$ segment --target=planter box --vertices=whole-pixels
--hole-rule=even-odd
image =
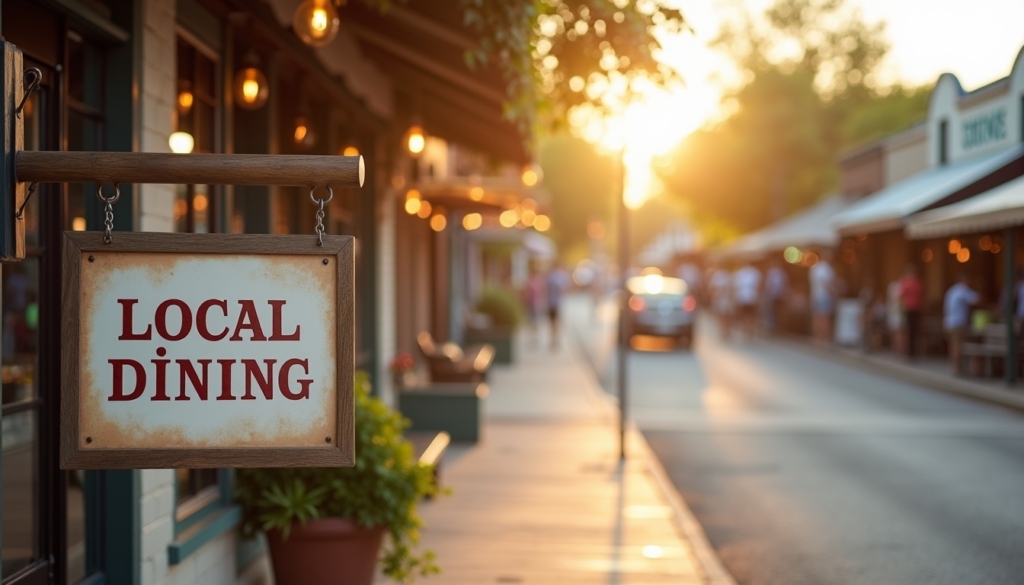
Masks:
[[[513,364],[513,345],[514,331],[508,328],[473,329],[466,328],[464,337],[465,345],[478,345],[486,343],[492,345],[495,349],[495,357],[493,363],[504,364]]]
[[[446,431],[453,441],[477,442],[481,435],[483,401],[489,391],[485,384],[467,383],[465,384],[439,384],[401,390],[398,395],[398,408],[403,415],[411,421],[410,431]]]

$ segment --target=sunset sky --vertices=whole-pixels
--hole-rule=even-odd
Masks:
[[[943,71],[955,74],[968,91],[1008,74],[1019,51],[1024,45],[1024,0],[848,0],[850,5],[861,10],[867,22],[886,21],[891,50],[883,66],[882,79],[916,85],[932,84]],[[680,0],[676,3],[682,10],[694,33],[662,37],[665,48],[663,59],[677,68],[685,79],[686,86],[651,92],[645,105],[636,105],[608,127],[584,126],[581,130],[584,136],[614,149],[625,140],[628,173],[626,200],[634,208],[659,190],[652,180],[648,165],[653,156],[666,152],[684,136],[720,114],[719,103],[723,91],[739,79],[728,57],[707,47],[708,42],[715,37],[721,25],[745,7],[759,15],[772,0]]]

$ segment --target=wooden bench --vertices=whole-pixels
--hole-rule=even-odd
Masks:
[[[962,344],[960,357],[961,361],[961,372],[969,372],[968,366],[971,358],[983,359],[984,377],[991,378],[993,374],[993,362],[997,359],[1005,359],[1008,349],[1006,324],[990,324],[973,337],[979,341],[967,342]],[[1018,352],[1022,348],[1017,348]]]
[[[432,383],[444,383],[481,382],[486,380],[486,374],[494,359],[495,353],[493,346],[486,344],[468,348],[464,350],[457,344],[450,342],[438,344],[429,332],[423,331],[417,335],[417,343],[420,351],[427,362]]]
[[[405,433],[405,438],[412,444],[414,455],[420,464],[433,466],[433,478],[435,487],[440,487],[440,477],[444,455],[451,442],[450,435],[444,431],[413,431]]]

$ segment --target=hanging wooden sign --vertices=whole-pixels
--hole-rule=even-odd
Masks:
[[[339,466],[354,465],[353,371],[354,367],[354,239],[348,236],[324,236],[320,247],[315,236],[118,233],[106,244],[102,233],[65,232],[63,256],[61,467],[67,469]]]

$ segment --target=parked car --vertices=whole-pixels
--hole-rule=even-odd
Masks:
[[[677,338],[688,347],[692,345],[697,304],[696,296],[692,294],[684,280],[655,274],[628,278],[627,287],[630,294],[627,303],[629,309],[630,333]]]

